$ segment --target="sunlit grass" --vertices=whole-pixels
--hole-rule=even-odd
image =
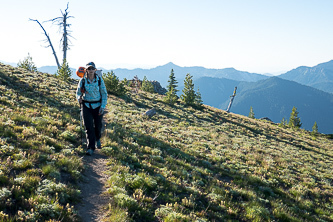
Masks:
[[[80,179],[83,166],[76,150],[77,142],[77,133],[74,126],[78,126],[78,106],[75,101],[75,86],[61,82],[52,76],[44,73],[29,73],[24,70],[0,64],[0,152],[1,156],[0,183],[4,195],[0,200],[0,221],[45,221],[60,218],[64,221],[73,221],[77,217],[72,206],[78,201],[78,192],[68,182],[72,183]]]
[[[112,173],[109,182],[109,195],[114,196],[120,193],[135,197],[138,188],[145,197],[150,197],[153,201],[152,205],[139,204],[136,208],[128,208],[128,214],[134,220],[142,220],[143,214],[165,221],[217,221],[230,220],[267,221],[275,220],[310,221],[317,217],[327,220],[332,212],[332,207],[327,207],[332,199],[332,178],[328,169],[332,167],[332,142],[323,137],[313,140],[309,132],[302,130],[292,132],[263,121],[258,121],[207,107],[202,111],[187,107],[179,103],[172,107],[163,103],[159,96],[142,93],[131,95],[132,104],[116,97],[110,100],[111,109],[108,116],[110,123],[107,139],[112,146],[108,147],[109,162]],[[141,114],[151,107],[157,108],[158,114],[150,119],[143,118]],[[142,176],[144,173],[157,182],[157,186],[148,188]],[[325,203],[322,202],[324,189],[326,194]],[[133,106],[133,104],[145,104],[145,106]],[[115,169],[127,169],[122,172]],[[117,203],[111,202],[116,208]],[[191,203],[187,202],[191,197]]]
[[[110,201],[105,210],[109,221],[321,221],[332,221],[333,177],[331,172],[333,160],[332,140],[322,135],[314,137],[308,131],[281,128],[274,124],[229,113],[207,106],[200,110],[186,106],[179,101],[172,106],[165,104],[162,96],[139,91],[138,95],[130,93],[122,97],[109,96],[106,118],[107,123],[102,139],[103,148],[101,152],[108,156],[107,172],[108,178],[106,185]],[[69,84],[63,83],[49,75],[41,73],[30,73],[0,64],[0,152],[1,156],[0,175],[0,221],[31,220],[50,220],[61,217],[66,221],[77,221],[75,210],[72,206],[77,202],[79,193],[76,186],[84,168],[81,158],[83,151],[79,140],[81,131],[78,105],[75,99],[75,90],[78,83]],[[141,114],[154,107],[158,113],[150,119]],[[33,81],[37,74],[42,82]]]

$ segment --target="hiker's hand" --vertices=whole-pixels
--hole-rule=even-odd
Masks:
[[[81,105],[82,101],[82,98],[79,98],[79,102]]]
[[[104,108],[101,107],[99,110],[99,114],[97,115],[102,115],[104,112]]]

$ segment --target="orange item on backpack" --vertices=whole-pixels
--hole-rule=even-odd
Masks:
[[[77,71],[76,72],[77,76],[81,78],[83,77],[86,71],[85,67],[79,67]]]

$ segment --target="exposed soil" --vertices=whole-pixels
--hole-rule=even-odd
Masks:
[[[105,185],[107,178],[105,174],[106,168],[107,157],[99,152],[101,150],[96,149],[94,154],[91,156],[85,156],[83,159],[84,164],[86,165],[86,169],[84,175],[84,181],[80,183],[79,187],[80,186],[82,201],[77,207],[79,216],[80,216],[83,222],[98,222],[102,221],[104,217],[103,212],[103,208],[108,204],[109,197],[102,193],[106,191]]]
[[[86,167],[83,177],[83,181],[79,185],[81,192],[81,203],[76,206],[77,210],[82,222],[101,222],[105,216],[103,212],[106,211],[102,209],[107,206],[109,198],[104,192],[106,191],[105,185],[107,180],[107,176],[105,172],[107,168],[106,166],[108,157],[101,153],[101,149],[95,149],[94,155],[90,156],[87,155],[83,157],[83,162]],[[105,117],[103,119],[102,136],[106,126]],[[105,116],[107,112],[103,115]]]

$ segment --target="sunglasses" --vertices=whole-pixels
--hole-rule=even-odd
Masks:
[[[91,67],[90,67],[86,70],[95,70],[95,68]]]

